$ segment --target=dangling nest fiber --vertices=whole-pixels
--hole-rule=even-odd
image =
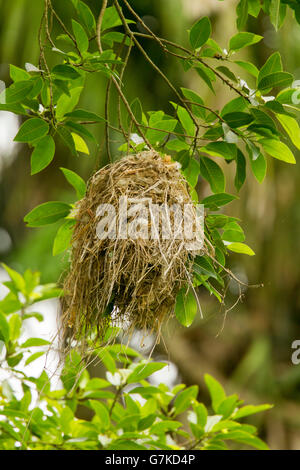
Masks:
[[[155,151],[147,151],[134,155],[130,155],[103,168],[92,176],[85,197],[76,204],[76,223],[72,241],[70,270],[64,282],[63,315],[63,323],[66,336],[79,340],[89,337],[96,339],[103,338],[109,326],[116,323],[128,325],[131,331],[135,328],[146,331],[159,332],[162,322],[174,312],[176,295],[181,288],[191,282],[192,255],[186,248],[185,243],[181,239],[164,240],[160,235],[158,239],[99,239],[96,230],[99,219],[97,209],[100,204],[110,204],[117,208],[119,203],[119,198],[125,196],[130,200],[139,200],[150,197],[154,204],[192,203],[187,184],[176,165],[168,155],[163,158]]]

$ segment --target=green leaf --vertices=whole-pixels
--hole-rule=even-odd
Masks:
[[[174,404],[175,416],[182,413],[184,411],[191,406],[192,402],[197,399],[198,391],[198,386],[194,385],[194,386],[189,387],[181,392],[176,398]]]
[[[245,26],[247,21],[248,15],[248,0],[240,0],[238,4],[236,9],[237,17],[237,27],[239,31],[243,29]]]
[[[177,295],[176,299],[175,312],[176,317],[181,324],[186,327],[189,327],[193,322],[198,310],[197,302],[193,293],[191,290],[186,291],[185,289],[181,289]]]
[[[96,23],[95,18],[90,8],[83,1],[79,1],[77,7],[78,13],[80,18],[83,22],[87,28],[88,32],[92,33],[94,32],[96,27]]]
[[[9,314],[20,310],[22,306],[22,305],[18,298],[17,293],[15,295],[13,292],[9,292],[5,297],[4,299],[0,301],[0,311],[1,311],[5,314]]]
[[[135,117],[137,122],[140,123],[142,123],[143,116],[143,112],[141,103],[139,99],[139,98],[136,97],[131,103],[130,106],[132,112]],[[128,125],[130,125],[131,119],[130,115],[129,117],[128,115]]]
[[[39,302],[39,301],[57,297],[61,296],[63,292],[61,289],[57,288],[55,284],[51,283],[50,284],[46,284],[40,287],[39,291],[34,293],[36,294],[35,295],[34,302]]]
[[[248,11],[249,15],[253,16],[253,17],[257,18],[257,17],[260,12],[261,8],[261,4],[260,0],[248,0]]]
[[[31,318],[35,318],[37,321],[42,322],[44,319],[43,315],[39,313],[31,312],[27,314],[26,313],[23,317],[23,321],[24,320]]]
[[[197,423],[199,427],[204,428],[206,424],[207,420],[207,410],[205,406],[201,403],[194,406],[194,407],[197,417]]]
[[[63,94],[58,100],[56,108],[56,116],[59,121],[66,115],[64,114],[70,113],[75,107],[78,103],[83,88],[84,87],[81,86],[73,88],[70,92],[70,96]]]
[[[235,61],[235,63],[245,70],[250,74],[256,78],[258,77],[259,71],[255,65],[250,62],[238,60]]]
[[[82,54],[86,53],[89,47],[89,42],[88,37],[85,31],[81,25],[77,21],[73,20],[72,21],[72,27],[76,42],[78,48],[81,53]]]
[[[2,266],[8,274],[13,283],[17,290],[23,293],[25,293],[25,281],[22,275],[16,271],[6,265],[7,264],[2,263]]]
[[[11,79],[15,82],[25,81],[30,79],[31,77],[29,73],[25,70],[18,67],[14,65],[10,64],[10,75]]]
[[[113,5],[112,7],[106,8],[102,23],[102,31],[122,25],[122,22],[115,7]],[[128,23],[133,21],[131,21],[127,20]]]
[[[115,361],[111,354],[110,355],[109,351],[104,348],[102,348],[99,353],[98,352],[99,357],[108,371],[112,372],[110,373],[115,373],[117,370]]]
[[[296,162],[295,158],[293,154],[286,144],[277,140],[269,139],[261,139],[260,142],[262,146],[265,151],[266,152],[273,157],[283,161],[291,164],[295,164]]]
[[[278,72],[282,72],[282,64],[281,57],[279,52],[274,52],[267,60],[259,72],[258,77],[258,82],[263,78],[268,75]]]
[[[65,127],[63,127],[61,126],[58,130],[58,134],[59,134],[64,143],[70,150],[72,154],[72,155],[76,156],[78,155],[76,150],[74,140],[70,131]]]
[[[27,224],[27,226],[32,227],[37,227],[54,223],[62,218],[66,217],[69,213],[71,209],[70,205],[62,202],[58,202],[54,201],[55,202],[50,202],[44,203],[36,207],[29,213],[25,216],[24,220]]]
[[[289,136],[294,145],[299,149],[300,149],[300,129],[298,123],[295,118],[292,117],[287,115],[281,114],[276,114],[276,116],[278,120],[286,132]]]
[[[20,345],[21,348],[26,348],[42,346],[48,345],[52,344],[50,342],[41,338],[30,338]]]
[[[28,93],[27,99],[33,99],[37,97],[41,93],[43,86],[43,81],[41,77],[40,77],[33,79],[33,87],[29,94]]]
[[[38,173],[48,166],[54,158],[55,150],[55,143],[53,139],[50,135],[48,135],[37,141],[35,148],[31,156],[31,175]]]
[[[87,121],[93,122],[93,121],[97,122],[101,122],[105,121],[105,119],[92,112],[87,111],[82,109],[77,109],[73,111],[67,113],[63,116],[66,117],[76,120]]]
[[[238,112],[233,112],[223,115],[223,118],[231,128],[236,128],[248,125],[249,124],[253,121],[253,117],[248,113],[242,112],[236,111]]]
[[[229,45],[229,49],[232,51],[237,51],[247,46],[249,46],[259,42],[263,39],[263,37],[249,32],[240,32],[233,36],[230,40]]]
[[[196,71],[198,74],[210,89],[213,93],[215,93],[214,90],[212,83],[212,82],[216,80],[216,76],[215,76],[214,72],[207,68],[203,65],[199,63],[194,67]]]
[[[238,400],[239,400],[237,395],[231,395],[223,400],[219,405],[218,408],[217,413],[222,415],[224,420],[225,419],[231,416],[237,406]]]
[[[244,98],[240,96],[240,97],[232,99],[232,100],[225,104],[225,105],[220,113],[222,117],[227,114],[235,112],[242,112],[247,107],[247,103],[245,99]]]
[[[73,229],[76,222],[75,220],[69,219],[71,220],[66,220],[64,224],[59,228],[55,238],[54,240],[53,249],[53,256],[55,256],[63,252],[67,249],[69,248],[73,233]]]
[[[207,257],[203,256],[196,256],[194,262],[193,269],[196,274],[202,276],[206,276],[211,277],[217,279],[218,277],[213,266],[211,262]]]
[[[10,336],[10,330],[9,325],[4,315],[0,312],[0,340],[4,341],[4,343],[8,343]]]
[[[198,161],[193,158],[190,158],[188,164],[187,168],[184,169],[183,173],[186,179],[192,188],[193,188],[197,185],[200,170],[200,166],[198,162]]]
[[[28,365],[45,354],[45,351],[42,351],[34,353],[27,358],[25,362],[25,365]]]
[[[206,205],[204,206],[210,208],[221,207],[231,202],[238,197],[227,193],[217,193],[219,194],[212,195],[205,198],[200,203]]]
[[[224,66],[217,66],[216,69],[232,81],[237,83],[238,81],[237,77],[234,74],[228,67]]]
[[[216,162],[215,162],[209,158],[205,157],[200,157],[200,171],[202,176],[209,182],[211,189],[214,193],[221,193],[225,191],[225,177],[223,172]]]
[[[85,390],[92,390],[106,388],[112,385],[107,381],[104,379],[102,379],[97,377],[89,380],[85,388]]]
[[[20,315],[17,313],[13,315],[12,315],[9,320],[9,327],[10,333],[9,338],[10,336],[10,341],[14,342],[14,341],[18,339],[20,335],[22,323]]]
[[[210,21],[208,17],[203,17],[193,25],[190,31],[189,36],[190,42],[193,49],[197,49],[204,45],[207,41],[209,38],[211,34],[211,25]]]
[[[21,353],[14,353],[16,354],[12,354],[7,357],[7,362],[9,366],[9,367],[13,368],[18,364],[19,364],[23,357],[23,354]]]
[[[6,104],[11,104],[18,103],[26,99],[33,87],[33,82],[29,80],[28,80],[19,81],[11,85],[6,91]]]
[[[67,121],[65,121],[65,126],[72,132],[74,132],[82,137],[90,140],[97,144],[97,141],[93,134],[89,131],[87,129],[85,126],[79,123],[69,120]]]
[[[237,147],[235,144],[222,141],[218,141],[216,142],[212,142],[203,147],[200,148],[201,151],[213,156],[222,157],[229,160],[237,158],[236,157],[237,151]]]
[[[195,133],[195,125],[193,120],[188,112],[184,107],[178,105],[177,109],[177,113],[179,120],[188,136],[190,136],[194,137]]]
[[[184,141],[177,139],[171,139],[166,143],[166,147],[170,150],[177,151],[175,152],[180,152],[185,150],[189,150],[190,146]],[[177,160],[178,159],[178,155],[177,154],[174,158]],[[184,166],[181,167],[184,168]]]
[[[127,379],[127,383],[134,383],[139,382],[144,379],[148,377],[155,372],[167,366],[166,365],[165,363],[153,362],[152,362],[144,364],[142,363],[137,366],[129,376]]]
[[[101,427],[101,429],[108,429],[110,426],[110,419],[108,411],[106,407],[101,402],[94,400],[89,400],[89,403],[92,409],[95,411],[96,415],[99,419]]]
[[[146,135],[147,139],[154,145],[160,142],[165,138],[167,137],[168,133],[171,133],[175,128],[177,124],[177,120],[173,119],[166,119],[168,120],[163,120],[156,122],[154,127],[157,129],[161,129],[162,131],[157,130],[153,129],[148,129]]]
[[[181,88],[181,90],[186,99],[199,105],[199,106],[195,105],[191,105],[191,108],[194,115],[203,119],[205,119],[206,114],[206,110],[201,106],[205,106],[203,100],[197,93],[192,90],[185,88]]]
[[[54,67],[52,71],[52,75],[53,75],[61,80],[73,80],[77,79],[81,76],[74,67],[71,66],[66,64],[59,64]]]
[[[232,417],[235,420],[237,420],[245,417],[251,415],[273,408],[273,405],[268,404],[264,404],[262,405],[247,405],[241,408],[236,412],[234,414]]]
[[[243,231],[240,226],[237,225],[239,224],[233,224],[236,226],[226,228],[222,236],[222,240],[224,240],[230,242],[242,242],[245,240],[245,236]]]
[[[217,414],[217,410],[221,402],[226,398],[226,394],[221,384],[209,374],[205,374],[204,379],[209,391],[212,403],[212,408]]]
[[[236,430],[233,430],[221,435],[224,440],[231,440],[245,444],[258,449],[261,450],[267,450],[269,449],[267,445],[260,439],[257,437],[243,431]]]
[[[79,199],[83,198],[86,192],[86,184],[82,178],[76,173],[74,171],[61,167],[60,169],[63,173],[68,182],[72,185],[76,192],[78,199]]]
[[[262,183],[266,175],[267,167],[267,163],[266,159],[263,154],[259,152],[258,156],[256,159],[250,158],[250,163],[252,171],[256,179],[259,183]]]
[[[293,75],[287,72],[276,72],[264,76],[263,78],[258,81],[258,89],[261,91],[268,89],[271,89],[275,87],[287,87],[291,85],[293,81]]]
[[[71,132],[72,137],[74,141],[76,151],[89,155],[90,153],[89,149],[84,139],[79,135],[77,133]]]
[[[276,31],[280,28],[283,23],[286,13],[286,5],[283,4],[281,0],[271,0],[270,3],[269,10],[269,14],[272,25],[273,24]]]
[[[240,190],[244,183],[246,178],[246,160],[242,152],[241,152],[239,148],[237,152],[236,165],[236,173],[234,183],[237,190],[238,191]]]
[[[49,130],[49,125],[43,120],[39,118],[31,118],[23,123],[19,131],[13,141],[20,142],[28,142],[30,143],[45,136]]]
[[[228,245],[227,244],[227,248],[231,251],[241,254],[245,254],[251,256],[255,255],[254,251],[247,245],[243,243],[242,243],[235,242]]]
[[[23,115],[27,117],[27,114],[24,107],[21,104],[17,103],[9,105],[7,104],[1,104],[1,99],[3,99],[4,98],[2,94],[0,93],[0,111],[6,111],[11,112],[18,115]],[[5,89],[4,91],[2,93],[5,93]]]

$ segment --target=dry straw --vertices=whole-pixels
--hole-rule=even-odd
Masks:
[[[76,204],[76,223],[72,241],[70,269],[64,282],[63,317],[64,340],[70,345],[70,339],[82,343],[88,338],[95,342],[103,339],[109,326],[116,324],[127,329],[127,334],[136,328],[148,332],[159,332],[163,321],[170,317],[174,312],[176,295],[181,288],[191,283],[192,255],[187,249],[183,240],[177,239],[136,239],[98,239],[96,231],[98,221],[97,208],[102,204],[110,204],[117,208],[121,197],[136,199],[150,198],[156,204],[192,203],[187,183],[176,165],[169,156],[161,156],[153,150],[127,156],[116,162],[108,165],[93,175],[89,183],[86,196]]]

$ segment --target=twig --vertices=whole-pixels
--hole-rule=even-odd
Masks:
[[[97,43],[100,54],[103,52],[101,40],[101,29],[104,16],[107,6],[108,0],[103,0],[102,7],[98,18],[97,25],[96,35]]]
[[[118,0],[114,0],[114,4],[122,21],[124,28],[126,32],[141,52],[145,58],[158,74],[162,77],[169,87],[174,93],[183,106],[189,114],[191,118],[197,129],[198,129],[199,125],[195,119],[191,111],[177,90],[167,77],[161,70],[152,60],[136,38],[134,34],[130,29],[128,25],[118,2]],[[154,38],[150,36],[152,39]]]
[[[166,48],[164,50],[168,53],[177,57],[185,60],[189,59],[193,59],[201,63],[205,67],[209,69],[214,72],[216,76],[220,79],[230,88],[249,102],[251,100],[237,88],[227,79],[219,72],[214,69],[215,68],[208,64],[201,58],[189,50],[182,46],[171,41],[161,38],[156,38],[163,43],[167,44],[184,52],[189,55],[185,56],[181,56],[173,52]],[[135,32],[133,36],[145,37],[143,38],[153,39],[152,35],[145,34],[143,33]]]
[[[124,94],[117,80],[114,75],[111,75],[111,79],[115,86],[119,95],[125,106],[127,110],[127,111],[142,137],[144,141],[148,146],[151,149],[153,149],[152,145],[144,134],[139,123],[137,121]],[[100,53],[102,53],[101,38],[101,26],[105,10],[105,8],[103,12],[103,5],[99,16],[98,22],[97,35],[97,42],[98,48]],[[107,7],[107,2],[103,2],[105,3]],[[100,24],[100,28],[99,30],[99,26]],[[106,66],[108,68],[107,63]]]
[[[166,52],[168,52],[167,48],[166,47],[163,43],[158,36],[155,35],[152,31],[145,23],[142,19],[135,11],[130,5],[128,1],[127,0],[123,0],[124,3],[129,10],[138,21],[143,27],[152,37],[155,41],[157,41],[161,48]]]

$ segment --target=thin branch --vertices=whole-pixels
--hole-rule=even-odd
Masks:
[[[184,47],[171,41],[161,38],[156,38],[163,43],[167,44],[184,52],[189,55],[185,56],[181,56],[173,52],[166,48],[164,48],[165,52],[166,52],[179,58],[185,60],[189,59],[193,59],[199,62],[204,66],[214,72],[216,76],[220,79],[230,88],[249,102],[251,100],[237,88],[227,79],[219,72],[214,69],[215,68],[208,64],[202,59],[192,52]],[[135,32],[133,36],[145,37],[143,38],[153,39],[153,35]]]
[[[53,7],[51,0],[48,0],[48,4],[49,8],[50,8],[51,12],[58,22],[68,37],[71,39],[75,46],[80,57],[82,57],[82,55],[77,43],[76,38],[70,33],[65,25]]]
[[[131,6],[127,0],[123,0],[124,3],[128,9],[138,21],[142,26],[152,37],[155,41],[157,41],[161,48],[166,52],[168,52],[168,51],[166,47],[160,39],[160,38],[153,33],[151,29],[147,26],[143,20],[135,11]]]
[[[47,63],[45,55],[45,43],[46,41],[42,39],[43,33],[43,28],[45,25],[46,34],[47,36],[48,26],[48,12],[49,0],[44,0],[44,11],[40,25],[38,35],[39,44],[40,50],[39,67],[41,70],[45,67],[47,75],[49,79],[50,104],[50,111],[53,125],[55,122],[55,118],[53,102],[53,90],[50,70]]]
[[[139,123],[137,121],[124,94],[122,91],[121,87],[114,75],[111,75],[111,79],[115,86],[119,95],[125,106],[127,110],[127,111],[139,132],[144,141],[148,146],[151,149],[153,149],[152,145],[144,134]],[[102,54],[101,36],[101,28],[103,17],[105,10],[103,12],[103,5],[106,5],[105,7],[106,8],[107,4],[106,0],[104,0],[104,2],[102,6],[98,20],[97,35],[97,43],[100,54],[101,52]],[[109,68],[108,65],[106,63],[106,68],[110,69]],[[100,24],[100,29],[99,27]]]
[[[177,90],[167,77],[161,70],[152,60],[136,38],[134,34],[130,29],[128,25],[118,2],[118,0],[114,0],[114,4],[122,21],[124,28],[126,32],[141,52],[145,58],[158,74],[162,77],[169,87],[173,92],[189,114],[195,125],[198,130],[199,125],[195,119],[191,111]],[[148,36],[151,37],[153,40],[153,36]]]
[[[96,35],[97,43],[100,54],[102,54],[103,50],[101,40],[101,29],[104,16],[107,7],[108,1],[109,0],[103,0],[102,7],[98,18],[97,25]]]
[[[110,150],[110,146],[109,127],[110,129],[109,123],[110,119],[109,118],[110,93],[112,81],[111,76],[108,82],[106,91],[105,106],[105,117],[106,121],[105,125],[106,143],[107,152],[109,159],[110,162],[112,162],[112,158]],[[124,36],[124,38],[120,46],[119,50],[117,54],[117,58],[120,57],[126,40],[126,36]],[[119,124],[125,139],[126,140],[127,140],[127,136],[125,131],[122,125],[122,123],[119,116]],[[114,64],[112,68],[113,72],[118,64]],[[122,66],[122,72],[126,65],[125,61],[123,68]],[[130,51],[129,49],[128,56],[129,58]],[[120,79],[121,83],[122,81],[122,76]],[[119,94],[118,96],[119,100],[120,100]],[[100,30],[101,32],[101,28],[100,26]]]

